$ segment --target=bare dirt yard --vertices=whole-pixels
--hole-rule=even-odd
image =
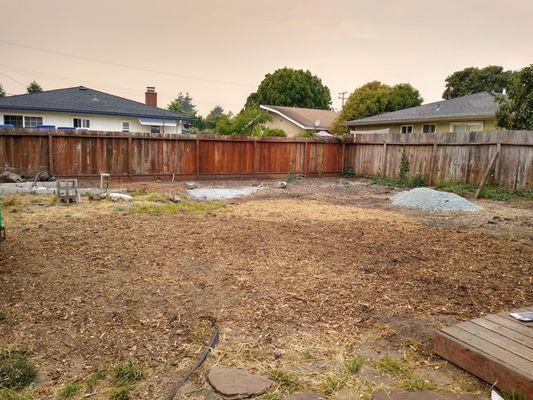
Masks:
[[[439,389],[488,395],[488,386],[431,353],[432,330],[472,317],[533,305],[533,203],[525,201],[509,202],[475,201],[484,208],[477,213],[431,213],[392,207],[388,201],[395,191],[360,180],[308,179],[279,190],[272,181],[249,197],[221,202],[187,202],[183,183],[122,184],[135,190],[133,202],[90,201],[84,197],[80,205],[58,206],[50,196],[7,196],[4,208],[8,238],[0,249],[0,348],[4,351],[21,351],[38,372],[34,382],[24,388],[3,393],[3,400],[16,393],[22,399],[166,399],[179,379],[188,371],[218,326],[221,341],[202,366],[181,389],[177,398],[219,399],[206,380],[206,372],[215,365],[236,366],[272,379],[276,383],[263,399],[284,399],[293,391],[313,391],[331,399],[366,399],[377,388]],[[199,182],[200,187],[248,187],[255,182]],[[168,203],[169,193],[182,195],[182,203]]]

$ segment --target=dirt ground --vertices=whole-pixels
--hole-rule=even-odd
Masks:
[[[63,385],[73,382],[83,383],[91,374],[129,360],[142,367],[146,376],[133,388],[132,399],[166,399],[173,386],[190,367],[211,336],[214,324],[220,331],[220,344],[180,393],[181,398],[218,399],[206,383],[205,372],[214,365],[233,365],[268,376],[284,370],[298,382],[298,390],[313,390],[333,399],[366,397],[378,387],[406,387],[406,381],[397,377],[364,385],[355,377],[342,377],[342,383],[330,389],[332,379],[341,375],[338,367],[358,354],[372,358],[388,354],[425,379],[435,371],[451,380],[435,384],[445,390],[488,394],[488,386],[430,353],[432,330],[458,321],[533,304],[533,204],[526,202],[475,201],[484,208],[478,213],[430,213],[393,207],[388,202],[394,191],[362,180],[310,179],[280,189],[271,181],[250,197],[223,202],[219,208],[157,215],[127,212],[131,205],[83,200],[80,205],[56,206],[46,197],[21,196],[20,202],[5,208],[8,239],[0,249],[0,310],[7,318],[0,325],[0,347],[29,350],[40,372],[35,384],[22,392],[38,399],[54,399]],[[140,183],[116,185],[141,191],[185,195],[184,184]],[[235,187],[255,185],[259,182],[199,182],[200,187]],[[276,388],[263,398],[282,399],[290,390],[278,379]],[[92,399],[109,399],[109,381],[89,394]],[[324,363],[303,373],[302,367]],[[88,392],[83,388],[77,398]]]

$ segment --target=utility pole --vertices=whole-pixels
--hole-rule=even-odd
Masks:
[[[341,99],[342,103],[342,107],[344,107],[345,100],[348,98],[346,96],[348,92],[346,91],[343,92],[340,92],[338,98]]]

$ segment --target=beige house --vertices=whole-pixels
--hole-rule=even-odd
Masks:
[[[434,133],[457,132],[483,132],[495,130],[495,114],[498,108],[494,95],[488,92],[481,92],[472,95],[436,102],[393,112],[385,113],[370,117],[346,122],[351,132],[362,133]]]
[[[265,105],[261,105],[260,108],[268,112],[272,117],[272,121],[266,124],[267,127],[281,129],[285,131],[288,137],[294,137],[306,131],[328,131],[333,122],[338,115],[335,111],[314,109]]]

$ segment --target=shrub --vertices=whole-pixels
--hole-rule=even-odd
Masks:
[[[287,135],[285,131],[281,129],[276,128],[272,128],[264,127],[262,131],[262,136],[269,137],[287,137]]]
[[[355,174],[352,167],[345,167],[343,174],[345,178],[351,178],[355,177]]]

